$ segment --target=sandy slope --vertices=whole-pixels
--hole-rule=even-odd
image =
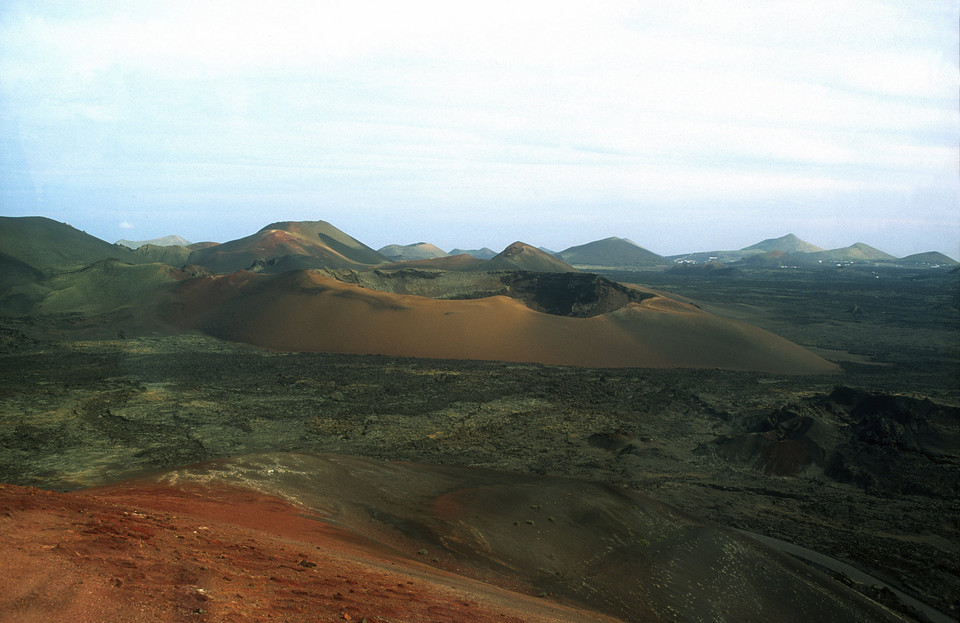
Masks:
[[[596,367],[668,367],[719,368],[796,374],[836,372],[836,366],[792,343],[763,330],[712,315],[687,304],[659,297],[632,304],[611,313],[585,319],[555,316],[532,311],[516,300],[500,296],[474,300],[445,301],[375,291],[345,284],[313,271],[298,271],[272,277],[244,273],[186,281],[179,290],[177,311],[168,320],[183,329],[198,329],[216,336],[279,350],[380,354],[417,357],[518,361]]]

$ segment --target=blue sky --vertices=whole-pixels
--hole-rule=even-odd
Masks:
[[[195,241],[236,239],[276,220],[326,220],[374,247],[428,241],[444,248],[503,247],[516,239],[557,250],[609,236],[624,236],[659,254],[738,248],[790,232],[829,249],[863,241],[898,256],[931,249],[960,256],[960,135],[957,2],[938,0],[582,2],[423,2],[67,1],[7,0],[0,5],[0,214],[50,216],[110,241],[178,234]]]

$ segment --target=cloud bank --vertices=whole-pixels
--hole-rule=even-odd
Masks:
[[[791,231],[823,246],[844,246],[860,239],[899,255],[934,248],[956,256],[960,250],[960,216],[957,7],[940,1],[790,2],[613,2],[565,7],[539,3],[243,2],[122,3],[105,0],[84,3],[9,1],[0,11],[0,195],[7,214],[46,213],[111,239],[119,221],[149,222],[157,235],[177,233],[192,239],[237,237],[274,219],[323,218],[375,245],[427,239],[443,247],[502,246],[518,238],[557,249],[610,235],[627,236],[660,253],[739,246]]]

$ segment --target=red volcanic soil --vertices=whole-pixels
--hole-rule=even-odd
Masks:
[[[175,487],[146,482],[76,493],[60,493],[0,484],[0,573],[5,578],[0,596],[0,621],[365,621],[369,622],[404,621],[615,621],[608,617],[490,586],[423,565],[318,520],[286,501],[241,488],[188,484]]]

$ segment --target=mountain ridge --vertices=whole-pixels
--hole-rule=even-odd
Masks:
[[[122,239],[115,242],[116,245],[124,246],[133,250],[137,250],[140,246],[151,245],[160,247],[165,246],[180,246],[187,247],[193,243],[178,235],[168,235],[148,240],[134,241]]]
[[[496,253],[486,247],[465,252],[471,259],[446,260],[464,252],[461,248],[449,254],[434,245],[422,242],[409,245],[387,245],[383,250],[399,251],[391,259],[325,221],[279,221],[270,223],[251,235],[221,243],[205,242],[182,245],[156,245],[145,241],[134,251],[120,244],[112,244],[46,217],[0,217],[0,252],[37,270],[76,270],[97,261],[111,257],[130,263],[162,262],[178,268],[190,263],[220,273],[246,269],[276,272],[307,268],[358,268],[385,265],[395,261],[423,263],[424,267],[470,270],[480,269],[482,261],[496,260],[488,269],[570,270],[577,266],[587,269],[620,268],[629,269],[666,267],[678,263],[701,264],[712,262],[737,263],[754,256],[766,255],[756,266],[775,266],[773,251],[783,252],[788,264],[809,266],[835,262],[849,263],[872,262],[899,264],[909,267],[930,268],[954,266],[958,261],[935,250],[899,258],[862,242],[837,249],[824,250],[791,234],[764,240],[739,250],[698,252],[663,257],[640,246],[628,239],[614,236],[570,247],[554,255],[532,247],[519,265],[511,253]],[[172,235],[164,238],[168,243],[182,238]],[[548,257],[556,257],[561,264],[549,262]],[[539,251],[535,262],[533,251]]]
[[[195,251],[189,255],[188,262],[221,273],[247,269],[262,263],[279,260],[289,256],[299,258],[303,267],[355,268],[362,266],[373,266],[387,262],[386,257],[325,221],[283,221],[269,224],[255,233],[245,237]]]

